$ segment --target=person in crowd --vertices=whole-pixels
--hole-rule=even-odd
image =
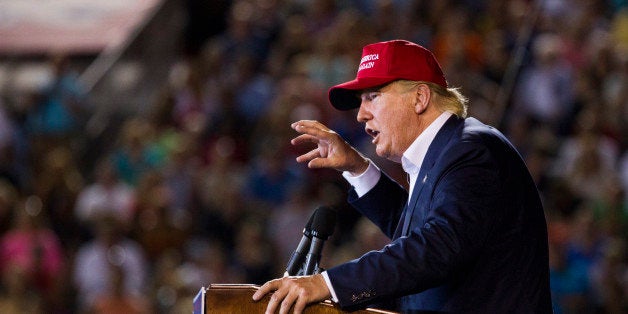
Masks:
[[[76,197],[76,201],[74,213],[80,222],[87,223],[91,223],[94,217],[99,217],[104,213],[108,212],[119,217],[125,225],[129,225],[132,219],[133,211],[132,207],[134,203],[134,189],[119,178],[112,160],[107,156],[98,161],[95,167],[93,181],[83,187]]]
[[[165,153],[156,146],[154,135],[154,124],[150,121],[141,117],[136,117],[125,121],[118,134],[118,142],[116,147],[112,149],[112,159],[116,170],[121,180],[133,187],[137,186],[138,182],[142,175],[152,170],[160,168],[164,164],[165,158]]]
[[[72,248],[86,238],[85,229],[75,218],[74,213],[74,208],[77,196],[84,186],[84,177],[79,168],[78,158],[70,148],[65,146],[54,146],[42,159],[40,163],[37,167],[42,169],[37,174],[33,182],[34,194],[40,199],[43,206],[42,211],[48,213],[51,227],[58,236],[66,248]]]
[[[134,295],[126,291],[124,286],[125,280],[125,272],[119,265],[112,265],[111,268],[112,275],[111,276],[111,286],[99,295],[91,306],[89,313],[123,313],[144,314],[152,313],[147,297],[142,295]]]
[[[347,143],[335,132],[318,121],[301,120],[291,125],[300,135],[292,140],[292,144],[314,143],[317,147],[297,158],[297,162],[307,162],[309,168],[331,168],[341,171],[352,186],[348,201],[379,227],[393,241],[381,250],[369,252],[357,259],[330,268],[319,274],[297,277],[288,276],[266,282],[252,297],[255,301],[274,291],[266,313],[286,313],[294,305],[294,313],[301,313],[309,303],[330,299],[344,309],[355,309],[377,304],[405,312],[420,311],[498,313],[551,313],[547,227],[539,194],[521,156],[501,132],[473,118],[467,118],[467,100],[457,88],[450,87],[434,55],[424,47],[405,40],[394,40],[365,45],[356,79],[331,87],[328,100],[338,110],[358,109],[357,119],[371,136],[377,155],[401,164],[408,175],[410,189],[406,190],[380,170],[377,166]]]
[[[130,230],[130,237],[136,240],[143,248],[150,263],[154,263],[161,255],[170,250],[180,248],[186,241],[190,234],[186,227],[189,223],[185,217],[174,215],[178,212],[173,206],[173,193],[161,174],[156,172],[150,172],[143,175],[138,186],[136,193],[139,197],[135,205],[134,211],[135,215]]]
[[[0,272],[3,279],[7,280],[8,294],[18,293],[21,288],[13,286],[13,280],[22,280],[31,294],[36,295],[43,301],[49,301],[48,306],[52,303],[52,299],[59,290],[66,270],[66,253],[59,238],[48,224],[48,218],[40,199],[35,196],[31,196],[14,203],[12,225],[9,230],[0,237]],[[15,275],[6,274],[14,271]]]
[[[276,253],[271,243],[264,226],[260,223],[258,218],[251,215],[249,217],[245,217],[242,222],[235,235],[236,239],[233,254],[233,262],[239,273],[243,275],[246,282],[257,284],[261,284],[268,278],[272,278],[273,271],[275,270],[272,256],[276,256]]]
[[[141,298],[145,295],[147,288],[149,265],[146,259],[144,249],[134,240],[125,235],[118,217],[105,212],[100,218],[94,220],[94,228],[95,238],[81,245],[76,253],[73,268],[73,282],[77,290],[77,300],[79,309],[83,311],[91,308],[96,305],[98,298],[116,289],[123,289],[122,294]],[[122,271],[123,283],[116,283],[116,272]],[[113,288],[117,284],[122,284],[122,288]]]
[[[574,96],[572,87],[574,82],[572,68],[561,57],[561,48],[560,35],[543,33],[537,36],[534,41],[532,49],[535,57],[535,63],[530,67],[522,70],[520,83],[515,92],[516,96],[513,101],[515,102],[515,114],[521,117],[530,118],[540,125],[548,125],[558,132],[560,125],[572,110]]]
[[[66,140],[79,131],[88,114],[89,109],[84,88],[79,81],[78,77],[78,73],[71,68],[70,56],[62,53],[50,54],[48,59],[52,76],[49,82],[38,91],[40,101],[34,104],[28,113],[27,123],[31,132],[36,136],[42,136],[51,140]]]

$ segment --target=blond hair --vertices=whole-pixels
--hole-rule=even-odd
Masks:
[[[426,84],[433,93],[433,101],[436,107],[441,111],[447,111],[460,117],[464,118],[467,116],[468,102],[468,98],[463,95],[458,87],[454,88],[451,87],[447,88],[431,82],[403,80],[394,81],[395,84],[399,84],[405,89],[410,90],[420,84]]]

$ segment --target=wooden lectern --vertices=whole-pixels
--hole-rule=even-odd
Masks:
[[[267,295],[261,300],[255,303],[252,299],[252,296],[259,286],[247,284],[210,284],[208,288],[202,287],[194,299],[194,307],[193,314],[220,313],[244,313],[249,314],[260,313],[264,313],[271,295]],[[372,309],[359,310],[351,312],[347,312],[342,310],[329,301],[325,301],[314,304],[307,305],[304,314],[332,314],[345,313],[368,314],[393,314],[394,312]]]

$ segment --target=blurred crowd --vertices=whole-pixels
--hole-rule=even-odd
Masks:
[[[535,179],[544,202],[549,231],[551,282],[555,313],[626,313],[628,306],[628,2],[620,0],[506,0],[410,1],[394,0],[237,0],[212,2],[212,17],[222,17],[224,22],[206,21],[215,32],[189,45],[147,111],[113,120],[105,141],[92,138],[83,130],[94,110],[68,58],[56,55],[49,60],[55,76],[41,89],[0,98],[0,313],[190,313],[195,292],[211,283],[260,283],[282,275],[286,263],[301,237],[302,228],[317,205],[333,205],[339,213],[336,231],[325,247],[321,267],[329,267],[383,246],[388,240],[345,203],[348,186],[336,171],[308,169],[294,159],[309,148],[290,146],[292,121],[311,118],[324,122],[405,184],[401,168],[375,156],[354,112],[337,112],[327,103],[327,87],[354,78],[363,44],[402,37],[433,49],[451,86],[458,86],[470,100],[470,114],[501,129],[519,149]],[[202,20],[188,23],[194,28],[205,28]],[[200,32],[188,29],[189,40]]]

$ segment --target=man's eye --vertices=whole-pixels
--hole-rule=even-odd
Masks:
[[[371,93],[368,93],[367,95],[367,99],[370,101],[374,100],[378,95],[379,97],[379,93],[375,92]]]

